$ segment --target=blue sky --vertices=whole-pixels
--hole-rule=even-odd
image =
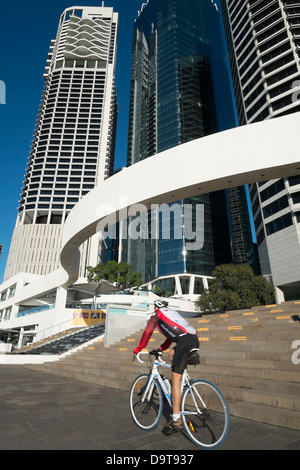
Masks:
[[[4,245],[3,254],[0,260],[0,284],[2,281],[11,238],[16,220],[18,203],[27,163],[44,82],[43,77],[44,70],[51,40],[55,39],[60,16],[64,9],[74,5],[89,6],[101,6],[102,1],[91,0],[75,2],[71,0],[54,0],[42,3],[36,0],[28,0],[24,2],[2,2],[0,24],[0,80],[4,81],[6,86],[6,105],[0,104],[0,160],[1,164],[0,177],[0,242]],[[119,14],[119,36],[116,80],[119,112],[116,157],[116,166],[125,165],[126,159],[131,57],[133,22],[142,4],[142,0],[105,0],[105,6],[114,8]]]

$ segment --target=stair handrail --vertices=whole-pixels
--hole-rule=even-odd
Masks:
[[[74,317],[69,318],[71,319],[65,320],[65,321],[53,326],[47,328],[43,330],[36,331],[36,333],[41,334],[43,333],[43,335],[41,338],[41,339],[45,339],[45,337],[49,337],[50,336],[45,336],[45,332],[48,330],[55,330],[55,333],[53,332],[52,334],[59,334],[61,331],[61,326],[66,324],[67,323],[71,322],[69,321],[74,321]],[[75,326],[73,322],[73,325],[69,328],[77,328],[77,317],[76,319]],[[59,329],[56,331],[57,327]]]

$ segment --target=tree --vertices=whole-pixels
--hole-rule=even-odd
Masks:
[[[118,263],[115,261],[110,261],[106,264],[100,263],[94,267],[89,266],[87,269],[88,273],[87,279],[89,283],[95,282],[106,281],[112,284],[115,284],[121,288],[125,289],[130,287],[139,286],[142,284],[141,275],[140,273],[132,271],[132,265],[124,262]]]
[[[205,290],[196,302],[196,304],[202,311],[221,311],[237,309],[243,309],[250,308],[254,306],[264,305],[274,303],[275,299],[275,294],[274,287],[262,276],[256,276],[250,266],[246,265],[220,265],[216,267],[212,273],[213,279],[209,286],[209,290]]]

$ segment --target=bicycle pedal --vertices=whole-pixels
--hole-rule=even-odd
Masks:
[[[173,429],[168,427],[164,427],[161,432],[166,436],[171,436],[176,433],[179,431],[177,429]]]

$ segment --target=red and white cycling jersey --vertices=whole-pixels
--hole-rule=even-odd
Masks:
[[[138,347],[140,350],[146,347],[151,336],[156,326],[167,339],[161,346],[161,349],[164,350],[168,348],[172,342],[177,342],[179,337],[185,334],[191,334],[196,335],[197,333],[196,329],[190,324],[177,312],[171,309],[167,308],[158,309],[157,312],[151,316],[145,329]]]

